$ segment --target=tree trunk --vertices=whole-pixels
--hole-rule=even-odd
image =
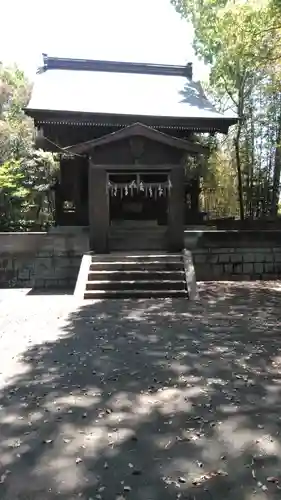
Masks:
[[[255,189],[254,188],[254,183],[253,181],[256,164],[255,159],[255,125],[254,118],[253,103],[251,103],[250,129],[250,134],[251,134],[250,138],[251,156],[251,160],[249,176],[249,214],[252,219],[254,216],[255,209],[254,208],[256,204],[257,194]]]
[[[236,136],[234,140],[235,151],[236,163],[237,170],[238,188],[239,203],[240,215],[240,220],[244,220],[245,216],[244,211],[243,187],[242,176],[241,166],[240,149],[240,144],[241,126],[241,122],[239,122],[238,125],[237,132]]]
[[[274,166],[273,179],[273,186],[271,206],[271,215],[277,216],[280,191],[280,185],[281,163],[281,114],[279,115],[277,135],[276,139],[275,154],[274,158],[275,158]]]
[[[238,104],[237,108],[238,114],[238,121],[236,135],[234,139],[235,152],[237,173],[238,185],[239,206],[240,210],[240,219],[243,220],[245,219],[244,203],[243,189],[242,172],[241,164],[240,147],[240,140],[242,129],[242,121],[244,118],[244,102],[245,80],[246,76],[244,72],[239,78],[237,82],[238,90]]]

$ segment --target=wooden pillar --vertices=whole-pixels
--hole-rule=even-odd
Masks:
[[[91,162],[89,162],[89,218],[90,240],[90,249],[98,253],[106,253],[109,251],[108,244],[109,214],[109,209],[107,187],[107,175],[106,170],[101,167],[97,167]]]
[[[184,241],[184,176],[184,167],[179,165],[172,168],[170,174],[170,178],[172,186],[170,191],[169,200],[168,230],[168,246],[170,251],[180,251],[183,249]]]
[[[88,177],[88,168],[89,162],[87,158],[80,158],[76,160],[75,169],[75,177],[74,198],[76,210],[76,215],[77,225],[88,225],[88,209],[87,203],[88,197],[88,185],[86,188],[86,194],[85,191],[85,183],[87,185]],[[85,214],[85,208],[87,211]]]
[[[200,207],[199,206],[200,183],[200,181],[198,177],[197,178],[192,180],[191,185],[191,209],[194,214],[198,217]]]
[[[75,158],[75,160],[73,163],[73,196],[75,208],[75,215],[76,225],[80,225],[81,221],[81,198],[80,194],[81,188],[81,171],[79,159]]]
[[[59,184],[54,188],[55,209],[55,226],[63,225],[63,200]]]

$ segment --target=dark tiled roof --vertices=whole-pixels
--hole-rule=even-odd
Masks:
[[[169,118],[213,120],[235,123],[236,119],[234,115],[223,115],[216,110],[206,97],[199,82],[194,82],[185,76],[192,73],[192,68],[190,64],[186,66],[174,66],[133,63],[123,63],[108,61],[96,61],[52,58],[44,57],[44,66],[36,77],[32,94],[27,111],[52,111],[113,115],[146,117],[151,116],[162,118]]]

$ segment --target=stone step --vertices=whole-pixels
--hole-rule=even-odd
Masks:
[[[107,298],[114,299],[124,299],[147,298],[176,298],[180,297],[184,298],[188,298],[188,292],[185,290],[137,290],[89,290],[85,291],[84,295],[84,299],[103,299]]]
[[[157,219],[151,220],[141,220],[135,221],[137,220],[121,219],[114,219],[112,220],[111,221],[110,230],[114,229],[115,228],[119,229],[118,228],[122,229],[123,228],[129,228],[133,230],[139,228],[145,229],[158,228],[158,224]]]
[[[90,267],[90,271],[100,270],[115,271],[113,270],[132,271],[140,271],[142,270],[150,272],[152,271],[171,270],[183,270],[183,262],[179,261],[164,261],[166,262],[156,261],[141,262],[130,260],[132,261],[126,261],[96,261],[91,263]]]
[[[149,298],[182,297],[189,298],[190,285],[187,284],[185,268],[186,264],[186,255],[181,253],[169,253],[166,251],[141,251],[122,252],[116,252],[108,254],[95,254],[89,253],[84,255],[81,264],[79,274],[75,291],[75,295],[87,299],[122,298]]]
[[[167,246],[165,242],[160,244],[159,243],[158,241],[148,243],[144,243],[141,241],[137,242],[134,240],[130,241],[132,242],[126,242],[125,245],[123,241],[119,241],[112,243],[110,243],[112,249],[113,249],[117,251],[126,250],[130,251],[136,248],[140,250],[158,250],[159,248],[163,248],[163,249]]]
[[[137,230],[133,230],[128,228],[129,229],[121,230],[114,230],[109,233],[108,237],[109,241],[115,240],[119,240],[130,239],[133,237],[146,239],[147,241],[154,240],[160,240],[165,238],[167,231],[165,230],[161,230],[154,228],[150,229],[149,231],[144,229]]]
[[[91,281],[99,280],[101,281],[106,280],[113,281],[117,281],[121,280],[125,281],[140,280],[171,280],[178,281],[185,280],[185,273],[182,269],[178,270],[152,270],[142,269],[140,270],[98,270],[90,271],[88,275],[88,280]]]
[[[158,251],[146,252],[132,251],[134,252],[119,252],[103,255],[99,255],[95,254],[84,256],[84,265],[81,264],[81,271],[80,275],[83,280],[84,286],[82,293],[85,299],[123,298],[182,297],[188,298],[186,279],[184,266],[183,255],[179,253],[170,253]]]
[[[125,261],[125,262],[130,261],[142,262],[155,261],[163,262],[172,260],[173,261],[179,261],[183,262],[183,257],[181,253],[153,252],[146,252],[145,253],[137,252],[130,253],[126,252],[117,252],[106,254],[92,254],[91,257],[92,262],[100,262],[100,261],[104,262]]]
[[[183,291],[186,290],[186,281],[158,280],[138,280],[126,281],[122,280],[118,281],[105,281],[95,280],[93,281],[88,281],[86,284],[86,290],[123,290],[130,290],[134,291],[139,290],[162,290],[168,292],[171,290],[179,290]]]
[[[130,251],[138,249],[140,251],[148,250],[152,251],[156,251],[160,249],[164,250],[167,246],[167,237],[166,239],[167,228],[153,228],[149,230],[145,229],[138,230],[127,228],[129,229],[115,230],[110,230],[108,238],[108,243],[110,248],[116,251],[121,250],[125,250]]]
[[[139,239],[141,238],[148,241],[152,240],[156,240],[161,241],[161,239],[165,240],[166,231],[160,231],[153,229],[148,232],[143,230],[141,231],[135,231],[128,229],[129,230],[121,231],[112,231],[108,236],[109,241],[120,240],[124,240],[134,238]]]

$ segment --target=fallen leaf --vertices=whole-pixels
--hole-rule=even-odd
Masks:
[[[180,483],[186,483],[186,479],[183,477],[179,477],[178,480]]]
[[[1,475],[0,480],[0,484],[3,484],[7,477],[10,473],[11,471],[9,470],[7,470]]]
[[[132,473],[132,475],[136,475],[134,476],[141,475],[142,474],[141,470],[137,469],[135,469]]]

